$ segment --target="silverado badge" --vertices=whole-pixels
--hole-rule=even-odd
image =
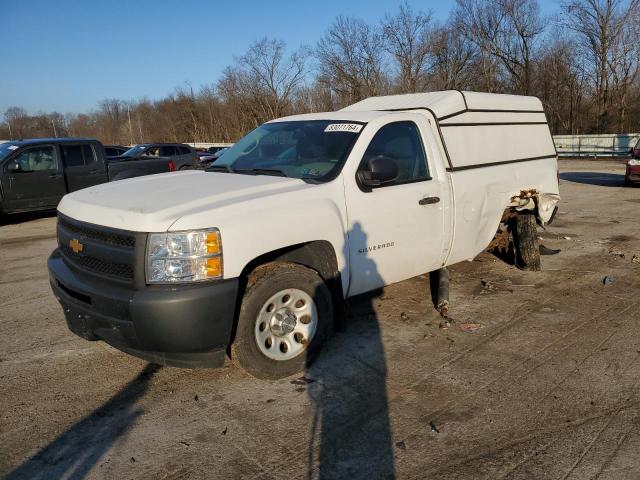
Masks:
[[[75,239],[70,240],[69,242],[69,246],[73,252],[77,254],[83,251],[84,245],[78,240],[74,238]]]

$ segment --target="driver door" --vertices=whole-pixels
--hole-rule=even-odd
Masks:
[[[394,180],[374,188],[365,188],[354,178],[345,178],[345,182],[354,182],[357,188],[348,185],[346,189],[349,224],[348,239],[350,274],[349,296],[367,292],[439,268],[443,260],[444,224],[443,200],[444,187],[432,176],[419,128],[414,121],[400,121],[383,125],[373,137],[362,158],[359,169],[366,168],[369,159],[378,156],[393,160],[398,168],[398,175]]]
[[[39,145],[23,149],[5,163],[3,167],[2,184],[5,195],[3,210],[8,211],[17,211],[55,208],[66,191],[66,187],[61,164],[56,147],[52,145]]]

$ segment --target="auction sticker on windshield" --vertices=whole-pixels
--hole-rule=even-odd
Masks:
[[[336,124],[330,124],[325,128],[324,132],[346,132],[359,133],[364,125],[359,124],[347,123],[338,123]]]

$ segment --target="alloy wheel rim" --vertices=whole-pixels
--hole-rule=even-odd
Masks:
[[[272,360],[281,361],[290,360],[297,357],[303,353],[313,339],[317,328],[318,318],[317,309],[315,303],[309,294],[299,289],[292,288],[279,291],[270,297],[261,308],[257,317],[254,330],[255,340],[261,353]]]

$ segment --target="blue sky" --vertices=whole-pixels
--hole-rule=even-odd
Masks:
[[[388,12],[395,12],[402,0],[338,0],[306,1],[273,0],[253,1],[155,0],[0,0],[0,112],[11,106],[21,106],[31,113],[42,111],[79,112],[90,111],[104,98],[136,99],[144,97],[156,99],[189,82],[196,89],[202,85],[214,83],[225,66],[233,62],[233,58],[242,54],[252,42],[265,36],[283,39],[291,49],[304,44],[313,46],[337,15],[352,15],[375,23]],[[432,10],[437,20],[445,21],[454,1],[408,0],[415,9]],[[544,14],[550,14],[557,9],[555,0],[540,0]]]

